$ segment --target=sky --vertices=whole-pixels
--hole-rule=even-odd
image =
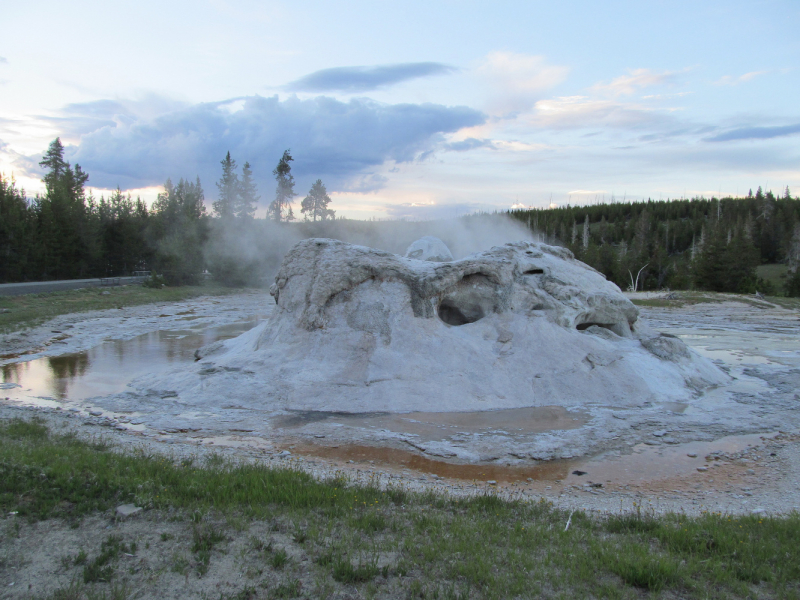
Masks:
[[[0,38],[0,173],[13,177],[31,197],[43,189],[38,163],[51,140],[61,137],[68,160],[90,173],[89,186],[98,197],[118,187],[152,202],[167,179],[200,178],[210,205],[227,151],[240,166],[249,161],[259,187],[262,213],[276,192],[272,171],[286,148],[291,150],[296,187],[295,213],[316,178],[325,183],[338,216],[363,219],[423,219],[452,217],[472,212],[610,201],[746,194],[752,188],[800,191],[800,7],[798,0],[536,1],[407,0],[403,2],[230,0],[80,2],[3,0],[3,34]]]

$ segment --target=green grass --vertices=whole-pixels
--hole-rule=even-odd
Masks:
[[[0,333],[7,333],[38,325],[59,315],[97,310],[121,308],[159,302],[175,302],[205,295],[224,295],[241,292],[241,289],[227,288],[214,283],[210,283],[200,286],[169,287],[160,289],[147,288],[139,285],[93,288],[14,296],[0,296],[0,308],[10,311],[0,313]]]
[[[707,303],[720,303],[730,301],[742,302],[760,308],[769,308],[768,303],[776,304],[785,308],[796,309],[800,308],[800,299],[770,296],[765,297],[766,303],[756,298],[752,295],[742,294],[719,294],[712,292],[686,291],[675,291],[671,293],[676,297],[671,299],[661,298],[630,298],[631,302],[638,306],[654,308],[679,308],[689,305]]]
[[[706,303],[719,303],[731,300],[730,295],[720,295],[710,292],[678,291],[674,291],[670,293],[676,297],[671,299],[661,298],[650,298],[646,299],[640,298],[630,298],[631,302],[638,306],[653,307],[678,308],[687,305]],[[663,295],[667,295],[666,291]]]
[[[318,598],[312,590],[327,589],[362,597],[378,594],[401,598],[530,598],[545,597],[646,598],[800,598],[800,514],[782,517],[705,514],[697,518],[674,514],[659,516],[640,510],[602,518],[575,511],[568,531],[564,529],[569,515],[546,502],[507,501],[490,494],[459,500],[432,493],[422,494],[347,484],[343,478],[320,482],[301,472],[258,465],[236,465],[223,460],[206,461],[204,466],[176,463],[159,456],[123,453],[108,445],[50,432],[40,421],[11,420],[0,423],[0,510],[32,519],[72,518],[112,509],[116,503],[133,501],[160,514],[180,514],[192,533],[185,549],[192,554],[195,576],[205,575],[215,558],[239,532],[228,515],[265,524],[306,558],[295,561],[284,548],[273,548],[272,542],[241,533],[248,542],[241,561],[253,561],[252,573],[267,571],[270,577],[255,586],[271,597],[293,597],[299,593]],[[112,535],[101,544],[99,552],[71,560],[83,565],[85,582],[111,581],[117,568],[116,557],[121,550],[134,554],[137,548]],[[177,553],[172,570],[189,576],[189,562]],[[241,597],[253,597],[256,587],[245,587]],[[154,537],[162,529],[154,522]]]

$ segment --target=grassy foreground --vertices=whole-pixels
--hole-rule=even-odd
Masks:
[[[167,287],[159,289],[148,288],[141,285],[133,285],[106,287],[95,287],[55,292],[28,294],[16,296],[0,296],[0,309],[8,309],[8,312],[0,312],[0,333],[7,333],[21,329],[38,325],[59,315],[97,310],[128,307],[159,302],[175,302],[206,295],[224,295],[241,292],[243,290],[224,287],[213,282],[198,286]]]
[[[327,597],[402,598],[643,598],[800,598],[800,514],[787,517],[706,515],[695,518],[675,514],[657,517],[642,511],[606,517],[564,513],[545,502],[504,501],[492,495],[458,500],[435,494],[415,494],[401,489],[350,485],[343,477],[320,482],[297,470],[233,464],[216,457],[199,464],[189,459],[178,463],[157,455],[123,453],[99,440],[88,442],[49,431],[40,421],[11,420],[0,423],[0,508],[4,517],[0,547],[9,548],[19,522],[61,518],[79,528],[86,519],[130,501],[147,509],[139,518],[151,518],[155,529],[169,521],[185,529],[184,547],[148,578],[154,594],[159,588],[159,573],[179,573],[189,579],[206,577],[214,563],[236,548],[241,589],[233,595],[208,592],[208,598],[323,598]],[[144,539],[125,539],[102,529],[94,543],[61,561],[75,574],[72,583],[49,598],[134,598],[128,583],[133,574],[120,566],[120,555],[135,556],[144,551]],[[163,533],[151,543],[174,543],[173,534]],[[275,538],[289,541],[276,546]]]

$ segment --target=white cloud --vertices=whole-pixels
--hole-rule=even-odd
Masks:
[[[643,68],[641,69],[630,69],[628,75],[620,76],[607,83],[598,83],[589,88],[593,92],[614,97],[625,95],[630,95],[641,89],[658,85],[670,85],[674,83],[679,73],[672,71],[666,71],[658,72]]]
[[[512,114],[529,109],[546,92],[565,80],[569,72],[568,66],[548,65],[544,56],[519,54],[507,52],[492,52],[486,56],[476,69],[476,73],[485,81],[492,93],[488,102],[490,112],[501,115]]]
[[[769,71],[752,71],[736,77],[727,75],[714,82],[715,85],[722,86],[733,86],[750,81],[756,77],[769,73]]]
[[[501,150],[505,150],[513,152],[525,152],[545,150],[550,147],[546,144],[534,143],[527,143],[515,140],[493,140],[492,143],[493,147]]]
[[[537,101],[531,119],[532,123],[541,127],[554,128],[575,128],[605,126],[621,128],[637,128],[647,125],[662,124],[668,117],[651,108],[633,103],[621,103],[616,101],[594,99],[584,96],[569,96]]]

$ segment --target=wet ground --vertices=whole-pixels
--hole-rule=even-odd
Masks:
[[[169,390],[156,390],[146,403],[125,394],[126,388],[138,375],[192,364],[197,347],[244,332],[267,314],[271,306],[257,295],[236,298],[200,300],[173,305],[130,309],[127,313],[61,318],[25,336],[0,340],[1,397],[8,410],[48,409],[50,415],[70,413],[69,422],[111,428],[115,435],[152,443],[175,452],[220,451],[258,459],[292,463],[322,476],[340,469],[359,477],[380,477],[412,487],[436,486],[454,493],[472,493],[490,488],[505,494],[540,495],[565,504],[611,509],[625,501],[641,498],[689,511],[720,509],[732,512],[759,510],[783,512],[799,508],[797,432],[800,428],[800,314],[770,304],[732,301],[642,311],[652,327],[678,336],[732,375],[731,383],[685,403],[653,403],[640,409],[577,404],[573,407],[543,407],[470,413],[338,413],[315,411],[284,411],[268,414],[222,402],[213,408],[193,406],[183,398],[177,407]]]

